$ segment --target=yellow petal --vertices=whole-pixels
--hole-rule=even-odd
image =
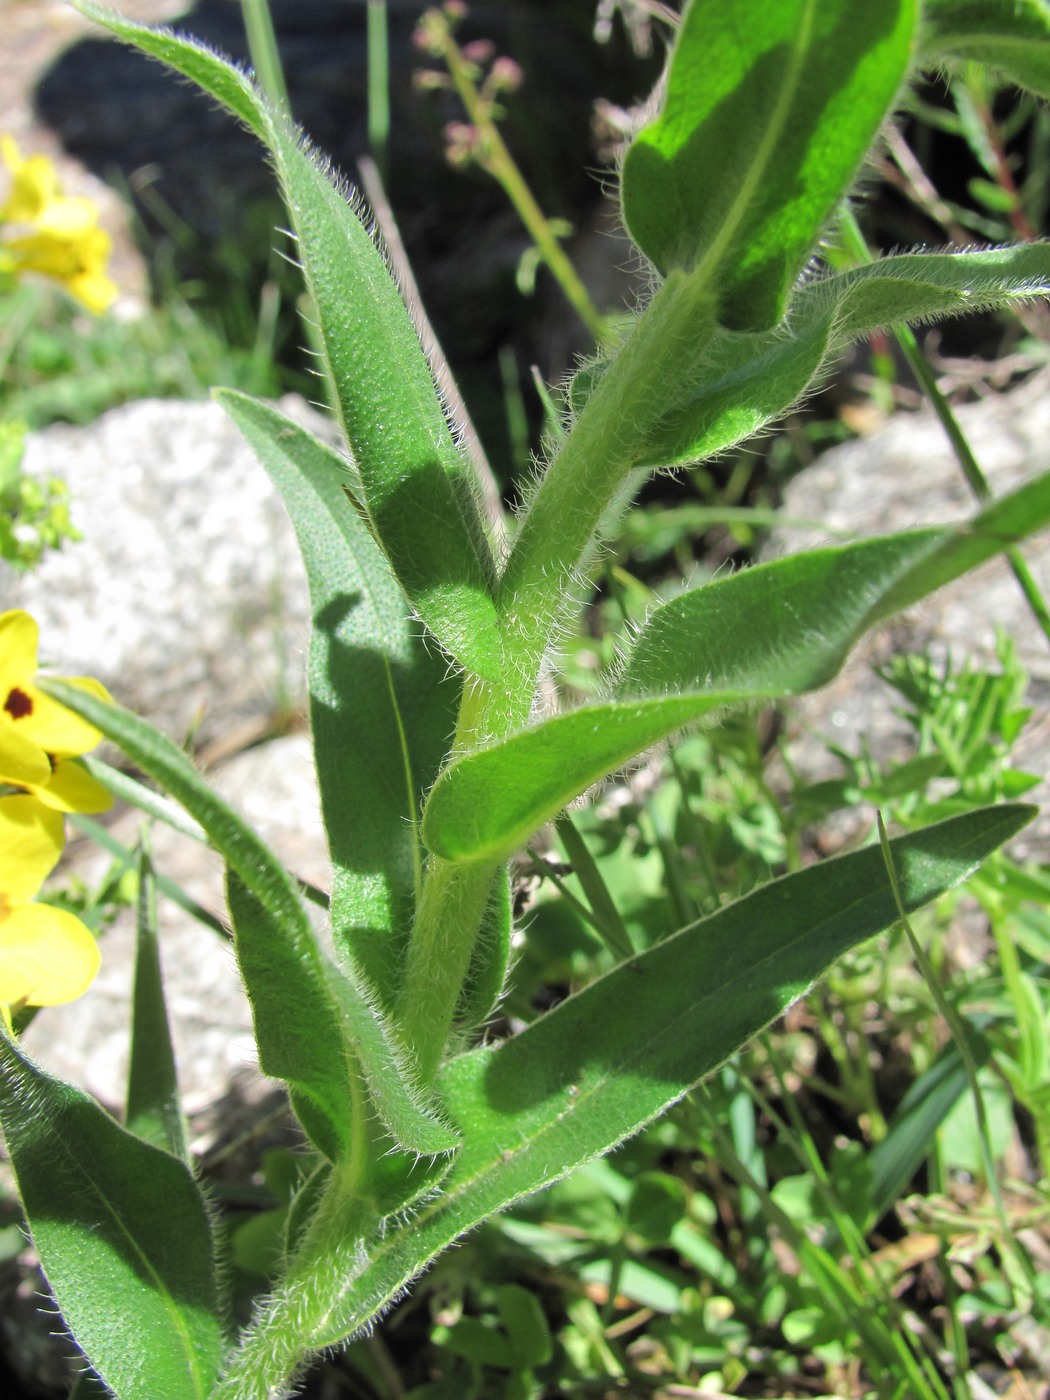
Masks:
[[[0,614],[0,690],[6,696],[10,688],[28,683],[36,673],[39,630],[35,620],[24,610],[11,610]]]
[[[98,209],[89,198],[81,197],[59,197],[48,202],[35,221],[38,229],[43,232],[71,242],[77,242],[98,228]]]
[[[20,787],[47,783],[51,776],[51,767],[46,751],[22,733],[12,724],[0,724],[0,782]]]
[[[60,185],[54,164],[45,156],[39,155],[23,158],[17,144],[11,136],[0,137],[0,152],[12,175],[11,189],[7,200],[0,210],[0,220],[16,223],[32,223],[50,202],[60,196]]]
[[[101,271],[90,271],[67,280],[65,284],[68,293],[94,314],[99,314],[107,310],[117,296],[119,290],[116,284]]]
[[[66,911],[39,904],[21,904],[0,919],[0,1002],[10,1005],[52,1006],[75,1000],[88,989],[100,967],[100,953],[94,936],[80,920]]]
[[[33,897],[60,857],[64,843],[63,820],[60,813],[44,806],[29,794],[0,797],[0,907],[19,904]]]
[[[75,759],[62,759],[57,762],[55,769],[46,784],[31,786],[30,793],[42,804],[57,811],[67,813],[77,812],[89,814],[107,811],[113,806],[112,796],[106,788],[99,782]]]
[[[19,708],[24,711],[12,726],[49,754],[59,758],[81,755],[97,745],[102,737],[100,731],[31,684],[19,688]],[[55,677],[65,684],[75,687],[102,700],[111,701],[112,697],[101,683],[89,677]],[[29,709],[25,705],[25,700],[29,701]]]

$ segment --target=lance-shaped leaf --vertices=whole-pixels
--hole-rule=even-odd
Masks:
[[[139,853],[139,888],[134,986],[132,1002],[132,1034],[124,1122],[131,1132],[189,1162],[190,1158],[166,1005],[157,930],[157,885],[148,844],[144,837]]]
[[[86,0],[70,0],[71,4],[87,18],[109,29],[115,36],[175,69],[214,97],[258,137],[264,139],[265,125],[261,96],[251,80],[243,71],[200,43],[184,39],[165,28],[150,28],[126,19],[113,11]]]
[[[215,1380],[223,1352],[222,1314],[207,1207],[187,1164],[124,1130],[88,1096],[43,1072],[0,1032],[0,1119],[37,1251],[65,1321],[94,1368],[120,1400],[205,1400]]]
[[[830,358],[858,338],[901,321],[918,322],[1001,307],[1050,293],[1050,244],[1035,244],[962,253],[924,253],[895,256],[802,286],[795,295],[786,323],[775,331],[759,335],[722,331],[710,339],[696,368],[685,367],[676,392],[677,401],[648,434],[648,461],[654,465],[675,465],[706,458],[749,437],[789,410],[815,381]],[[573,383],[573,405],[578,408],[590,385]]]
[[[545,721],[457,760],[438,778],[424,813],[423,836],[429,848],[449,860],[503,859],[585,789],[674,731],[729,703],[798,693],[822,685],[836,673],[856,639],[876,621],[914,602],[1050,521],[1050,476],[1041,477],[990,507],[966,525],[913,532],[789,557],[704,585],[654,610],[630,655],[614,701],[589,705]]]
[[[506,859],[574,798],[660,740],[718,707],[753,697],[749,691],[715,692],[588,705],[566,714],[555,716],[456,761],[440,775],[424,810],[423,837],[429,849],[446,860],[457,862],[481,860],[496,862]]]
[[[321,953],[292,880],[279,861],[245,821],[212,791],[180,749],[140,717],[67,684],[41,681],[52,695],[98,728],[166,789],[198,822],[239,881],[245,896],[235,926],[238,959],[251,1004],[263,1071],[288,1082],[305,1127],[322,1151],[338,1157],[351,1146],[350,1106],[353,1101],[353,1078],[357,1063],[372,1084],[390,1078],[386,1093],[400,1098],[400,1113],[391,1130],[401,1142],[407,1124],[416,1123],[422,1141],[432,1143],[436,1124],[413,1095],[407,1081],[389,1076],[390,1065],[398,1059],[395,1047],[387,1044],[378,1064],[369,1057],[373,1041],[355,1042],[351,1034],[354,1021],[333,994],[330,967]],[[374,1016],[361,980],[346,980],[345,994],[359,999],[359,1014],[380,1042],[386,1041],[385,1025]],[[410,1139],[401,1144],[412,1151],[416,1144]]]
[[[912,604],[1050,522],[1050,477],[1047,473],[993,504],[968,523],[902,533],[803,553],[751,568],[686,592],[654,609],[639,635],[617,689],[622,697],[706,687],[768,690],[777,685],[785,695],[818,688],[835,675],[858,638],[874,623]]]
[[[297,251],[313,301],[321,352],[375,531],[411,604],[444,647],[465,668],[496,682],[502,678],[502,657],[498,621],[492,595],[494,568],[478,504],[473,467],[454,441],[425,354],[385,260],[346,190],[332,177],[283,113],[276,112],[236,68],[199,44],[124,21],[91,6],[90,17],[203,86],[264,140],[273,158],[294,229]]]
[[[919,60],[926,66],[938,66],[950,61],[973,62],[995,69],[1010,81],[1045,98],[1050,96],[1050,7],[1045,0],[925,0]]]
[[[623,213],[630,236],[663,274],[675,266],[691,270],[719,292],[722,322],[739,330],[766,330],[781,320],[786,292],[807,261],[827,219],[846,192],[896,96],[909,64],[916,17],[916,0],[738,0],[694,1],[685,11],[675,44],[661,116],[641,131],[627,153],[622,176]]]
[[[421,1204],[411,1218],[369,1246],[368,1263],[349,1280],[318,1273],[318,1296],[324,1291],[325,1327],[312,1338],[315,1346],[331,1345],[358,1329],[438,1253],[479,1222],[622,1141],[664,1110],[791,1004],[843,951],[894,923],[898,913],[878,848],[827,861],[769,884],[632,959],[558,1006],[511,1041],[452,1060],[441,1073],[438,1086],[452,1116],[471,1131],[436,1200]],[[1035,808],[1009,805],[970,813],[890,842],[905,909],[912,911],[963,879],[992,851],[1035,815]]]
[[[345,493],[346,472],[341,458],[274,409],[238,394],[222,391],[216,395],[259,456],[283,499],[295,527],[308,578],[313,619],[309,666],[310,717],[317,772],[333,868],[331,919],[336,946],[350,953],[388,1010],[395,1004],[404,935],[411,928],[422,864],[418,827],[422,796],[434,782],[454,728],[460,685],[434,650],[426,648],[382,553]]]

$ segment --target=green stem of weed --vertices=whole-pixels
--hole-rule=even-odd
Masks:
[[[385,184],[388,174],[388,145],[390,125],[389,78],[389,49],[387,0],[368,0],[367,13],[368,95],[368,132],[370,152],[381,179]]]
[[[457,1001],[468,972],[472,952],[486,909],[497,865],[486,861],[456,865],[433,855],[428,860],[407,956],[404,987],[396,1019],[406,1042],[414,1054],[420,1079],[425,1084],[433,1081],[452,1028]]]
[[[651,423],[667,411],[667,384],[682,378],[683,366],[697,363],[714,327],[714,301],[709,285],[697,276],[674,270],[654,297],[625,344],[594,389],[563,446],[546,471],[527,511],[496,593],[504,625],[509,671],[514,674],[513,693],[529,706],[544,657],[559,626],[601,521],[633,468],[641,464]],[[516,716],[517,724],[528,718],[528,709]]]
[[[263,91],[273,104],[290,113],[290,104],[271,16],[267,0],[241,0],[241,7],[252,65],[257,79]]]
[[[295,1381],[309,1357],[330,1344],[330,1316],[346,1293],[364,1258],[363,1242],[372,1241],[379,1227],[378,1213],[366,1190],[369,1167],[383,1149],[375,1138],[379,1127],[370,1120],[366,1092],[358,1077],[354,1075],[351,1111],[358,1129],[349,1159],[333,1167],[330,1179],[277,1290],[271,1295],[228,1358],[220,1381],[211,1393],[210,1400],[283,1400],[292,1394]]]
[[[1038,1285],[1033,1265],[1026,1252],[1017,1246],[1002,1199],[990,1143],[990,1134],[986,1107],[978,1076],[978,1071],[958,1013],[945,996],[939,980],[913,930],[904,908],[882,813],[877,810],[876,814],[879,838],[886,870],[897,906],[899,920],[904,929],[915,960],[937,1007],[957,1047],[964,1065],[974,1104],[982,1162],[1000,1229],[999,1249],[1016,1265],[1015,1276],[1023,1278],[1029,1294],[1028,1299],[1018,1300],[1026,1307],[1039,1300]]]

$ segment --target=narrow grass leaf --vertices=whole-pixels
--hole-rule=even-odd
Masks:
[[[957,1046],[949,1042],[926,1072],[911,1085],[892,1117],[885,1138],[876,1145],[870,1154],[873,1205],[868,1229],[892,1207],[934,1147],[937,1130],[958,1101],[969,1091],[969,1080],[966,1066]],[[992,1050],[988,1041],[967,1025],[970,1053],[976,1065],[982,1067]]]
[[[994,69],[1011,82],[1044,98],[1050,97],[1050,9],[1045,0],[925,0],[920,53],[920,60],[924,66],[939,66],[949,62],[974,62]]]
[[[327,1280],[329,1325],[317,1345],[332,1344],[354,1331],[394,1296],[441,1250],[489,1216],[621,1142],[667,1108],[804,993],[838,955],[896,921],[897,907],[878,850],[869,849],[825,862],[771,883],[639,955],[568,999],[519,1035],[496,1047],[479,1049],[448,1063],[438,1086],[451,1115],[471,1130],[437,1200],[422,1204],[412,1218],[373,1247],[368,1265],[350,1281]],[[1036,808],[1009,805],[974,812],[902,837],[891,843],[906,908],[916,909],[968,876],[987,855],[1034,816]]]
[[[158,891],[177,904],[195,919],[225,941],[229,939],[229,931],[225,924],[210,910],[194,899],[176,882],[158,872],[154,872],[154,878]],[[114,837],[110,829],[82,814],[72,814],[70,819],[75,827],[115,858],[122,871],[134,870],[137,865],[136,853]],[[204,841],[203,832],[194,838]]]
[[[404,938],[412,923],[422,863],[418,826],[422,797],[434,781],[454,729],[460,686],[438,654],[426,647],[383,554],[345,493],[346,472],[341,458],[273,408],[225,390],[216,395],[258,455],[280,493],[295,527],[309,582],[313,618],[309,666],[310,718],[320,791],[333,868],[331,923],[336,946],[352,955],[388,1011],[396,1001]]]
[[[212,1235],[205,1201],[186,1163],[124,1130],[88,1096],[45,1073],[0,1033],[0,1118],[36,1249],[64,1319],[93,1367],[120,1400],[205,1400],[216,1378],[223,1351],[223,1332]]]
[[[136,952],[132,1004],[132,1031],[124,1122],[128,1130],[154,1145],[164,1148],[188,1164],[190,1159],[164,991],[157,930],[157,886],[148,845],[144,840],[139,852],[139,890],[136,933]]]
[[[740,330],[766,330],[780,320],[787,291],[806,262],[826,220],[846,192],[896,96],[908,67],[917,15],[915,0],[872,0],[858,7],[854,0],[696,0],[685,11],[676,41],[661,115],[642,130],[627,152],[622,178],[623,213],[630,236],[664,275],[673,267],[695,269],[719,290],[722,322]]]

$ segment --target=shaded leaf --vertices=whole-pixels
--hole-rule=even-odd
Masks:
[[[920,59],[926,67],[952,61],[979,63],[996,70],[1010,81],[1045,98],[1050,97],[1050,7],[1045,0],[925,0]]]
[[[227,390],[215,394],[252,445],[282,496],[296,530],[309,582],[313,618],[309,670],[311,728],[325,823],[333,865],[331,920],[336,946],[350,953],[389,1011],[396,999],[404,938],[412,923],[422,863],[418,827],[422,795],[433,783],[453,732],[460,687],[439,655],[427,649],[381,551],[345,494],[346,472],[341,458],[273,408]]]
[[[451,1115],[471,1131],[438,1199],[421,1205],[413,1218],[374,1247],[368,1265],[350,1282],[327,1279],[328,1326],[316,1344],[334,1344],[357,1329],[406,1285],[436,1254],[482,1220],[623,1141],[684,1094],[804,992],[835,957],[896,921],[897,911],[879,850],[870,848],[786,876],[692,925],[601,978],[499,1047],[478,1049],[447,1064],[438,1083]],[[1033,817],[1036,808],[1010,805],[973,812],[891,842],[906,910],[917,908],[968,876],[982,859]]]
[[[204,1400],[217,1375],[224,1345],[213,1246],[206,1204],[187,1164],[124,1130],[88,1096],[45,1073],[0,1033],[0,1118],[36,1249],[66,1323],[96,1371],[122,1400]]]
[[[896,96],[908,66],[917,11],[914,0],[770,0],[720,0],[715,4],[699,0],[686,8],[676,40],[661,115],[641,131],[627,152],[622,177],[623,213],[630,236],[662,273],[681,266],[717,286],[723,323],[740,330],[766,330],[781,318],[786,292],[804,266],[829,216],[848,188]]]

